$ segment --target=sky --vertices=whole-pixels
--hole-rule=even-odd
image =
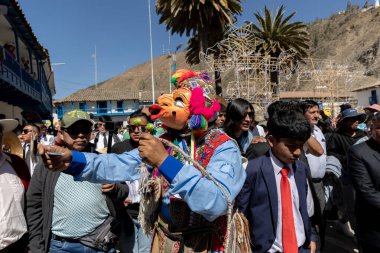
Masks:
[[[62,98],[71,94],[78,90],[93,85],[95,81],[94,52],[96,46],[97,72],[97,82],[107,80],[122,73],[128,69],[150,60],[149,21],[148,0],[18,0],[23,11],[41,45],[49,51],[51,63],[53,63],[56,91],[55,99]],[[319,18],[326,18],[332,14],[345,9],[347,5],[347,0],[242,0],[243,6],[243,14],[238,17],[238,25],[246,21],[254,21],[253,13],[258,11],[262,13],[265,5],[274,12],[282,3],[285,7],[286,14],[297,12],[292,21],[312,22]],[[180,43],[184,50],[188,38],[175,35],[170,36],[164,24],[159,24],[159,18],[155,11],[155,0],[151,0],[153,56],[156,57],[174,50]],[[365,0],[350,0],[350,2],[360,6],[364,5]]]

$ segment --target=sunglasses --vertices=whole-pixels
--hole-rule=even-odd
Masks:
[[[129,125],[128,127],[129,131],[130,131],[134,132],[137,128],[139,130],[137,131],[144,132],[146,131],[146,125]]]
[[[76,136],[80,134],[81,133],[85,135],[89,134],[93,131],[92,130],[91,128],[61,128],[61,130],[72,136]]]
[[[33,132],[33,130],[27,129],[23,129],[21,133],[24,134],[28,134],[29,132]]]
[[[250,118],[254,118],[255,114],[254,112],[246,112],[243,117],[243,119],[246,118],[247,114]]]

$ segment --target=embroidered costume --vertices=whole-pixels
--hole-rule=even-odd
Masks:
[[[207,74],[185,70],[179,70],[173,74],[172,82],[177,88],[170,94],[163,94],[157,99],[158,103],[150,107],[151,118],[160,120],[168,131],[161,138],[172,145],[166,146],[169,155],[157,170],[161,189],[155,192],[161,192],[160,205],[152,224],[148,224],[154,234],[152,252],[225,252],[227,241],[233,237],[237,238],[236,232],[227,238],[227,232],[235,228],[231,228],[232,222],[227,222],[227,213],[233,201],[242,187],[246,177],[242,164],[240,151],[236,143],[220,130],[211,126],[217,116],[220,106],[216,99]],[[86,154],[73,152],[73,159],[68,173],[74,174],[76,178],[99,182],[134,180],[139,178],[139,166],[141,162],[137,149],[120,155],[111,154],[103,155]],[[248,252],[249,243],[236,250],[232,252]],[[235,226],[246,226],[247,224],[243,221]],[[229,247],[240,247],[235,245]]]

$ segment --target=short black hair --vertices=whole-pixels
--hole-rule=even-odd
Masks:
[[[28,123],[24,125],[24,127],[27,126],[31,126],[38,132],[36,133],[40,133],[40,128],[37,124],[33,123]]]
[[[103,123],[107,122],[111,122],[112,120],[112,118],[108,115],[102,115],[104,116],[100,116],[98,119],[99,122],[103,122]]]
[[[130,115],[129,118],[129,119],[139,117],[145,117],[148,123],[152,122],[151,121],[149,116],[143,112],[142,113],[142,109],[138,109],[140,110],[137,110]]]
[[[312,100],[305,100],[300,102],[300,106],[304,114],[306,113],[308,109],[316,106],[319,107],[319,105],[316,101]]]
[[[305,142],[310,138],[311,132],[311,126],[304,115],[301,112],[292,110],[281,110],[274,113],[269,119],[267,123],[268,134],[273,136],[277,139],[284,138],[288,138],[298,140]]]
[[[283,101],[279,100],[281,101],[276,101],[269,105],[267,109],[268,117],[269,118],[279,111],[286,111],[291,110],[295,111],[302,112],[302,110],[299,101],[292,100],[290,101]]]

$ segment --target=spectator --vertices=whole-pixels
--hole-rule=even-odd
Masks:
[[[254,137],[257,136],[265,137],[266,135],[266,134],[263,127],[260,124],[260,123],[265,121],[263,109],[259,106],[255,104],[252,104],[253,108],[254,108],[255,116],[251,123],[250,129]]]
[[[325,135],[326,138],[327,133],[330,136],[333,131],[333,124],[331,118],[331,113],[329,109],[324,109],[320,110],[321,119],[318,122],[318,126]]]
[[[27,72],[29,73],[30,69],[29,64],[29,60],[26,60],[25,57],[21,57],[21,61],[23,69]]]
[[[372,132],[372,138],[365,142],[354,146],[349,149],[348,156],[348,167],[356,193],[356,227],[355,231],[361,253],[367,253],[380,252],[380,222],[379,218],[380,208],[380,175],[379,171],[380,165],[380,112],[374,115],[372,121],[373,125]]]
[[[268,119],[268,138],[270,146],[270,151],[264,155],[250,161],[246,170],[247,176],[245,183],[237,199],[236,205],[249,219],[251,238],[253,246],[252,252],[256,253],[269,252],[310,252],[315,252],[315,235],[312,231],[309,217],[312,213],[312,206],[308,206],[307,201],[308,191],[306,169],[304,163],[298,161],[304,144],[310,137],[311,129],[310,125],[302,114],[295,111],[279,111]]]
[[[366,116],[367,115],[358,113],[354,108],[348,108],[342,112],[342,114],[338,130],[331,135],[327,144],[327,155],[336,157],[342,165],[342,174],[341,181],[343,185],[343,195],[345,210],[341,210],[341,214],[340,220],[343,225],[341,228],[345,235],[350,236],[355,235],[352,229],[355,225],[354,206],[355,193],[347,170],[347,153],[350,147],[360,139],[366,135],[366,133],[357,129],[358,124],[365,120]]]
[[[97,124],[98,132],[96,135],[94,140],[95,150],[100,153],[109,153],[111,149],[112,146],[116,143],[120,142],[120,140],[117,135],[117,133],[115,133],[113,128],[109,129],[112,124],[113,126],[113,122],[112,122],[110,117],[102,116],[101,116],[98,123]]]
[[[75,181],[71,175],[59,172],[53,172],[45,169],[43,164],[39,164],[36,168],[30,187],[27,193],[27,218],[30,236],[29,247],[31,252],[41,253],[46,252],[87,252],[91,253],[104,252],[114,252],[115,248],[114,225],[117,224],[115,203],[123,201],[128,195],[128,186],[120,184],[97,184],[79,181]],[[87,113],[79,110],[64,113],[58,133],[63,145],[72,150],[89,152],[94,148],[88,145],[93,123]]]
[[[226,118],[225,122],[224,127],[225,132],[232,138],[236,140],[243,155],[245,155],[245,153],[252,141],[253,137],[252,133],[249,130],[251,123],[254,118],[255,114],[254,110],[251,104],[246,100],[241,98],[237,98],[229,103],[226,110]]]
[[[53,145],[54,143],[54,136],[49,134],[48,134],[46,125],[45,125],[42,123],[40,123],[39,126],[40,127],[39,142],[44,145]]]
[[[310,170],[312,181],[317,194],[321,210],[320,210],[322,214],[325,206],[325,199],[323,185],[322,180],[325,174],[326,170],[326,141],[324,136],[321,130],[317,125],[319,120],[319,108],[318,103],[312,100],[306,100],[301,103],[301,107],[306,118],[309,123],[310,123],[312,130],[311,138],[308,139],[304,146],[304,150]]]
[[[3,153],[0,148],[0,207],[0,252],[3,253],[26,252],[27,240],[27,227],[24,215],[24,203],[25,201],[24,194],[28,187],[30,176],[28,167],[22,159],[15,155]],[[18,122],[12,119],[0,119],[0,147],[2,147],[4,134],[10,132],[17,126]]]
[[[226,118],[226,107],[222,104],[220,104],[221,109],[218,114],[215,124],[217,128],[223,128]]]
[[[15,50],[16,50],[15,43],[11,42],[10,43],[6,43],[4,46],[4,48],[7,52],[12,58],[12,59],[16,59],[16,55]]]
[[[139,184],[139,179],[134,181],[127,181],[129,188],[129,196],[125,201],[127,214],[128,212],[127,218],[131,217],[133,221],[133,227],[123,226],[122,229],[126,229],[125,233],[122,233],[122,237],[120,239],[120,248],[122,253],[127,253],[131,252],[136,253],[150,253],[152,236],[144,234],[139,222],[138,217],[140,205]],[[128,128],[130,139],[117,143],[111,148],[111,153],[121,154],[125,152],[130,151],[138,147],[138,142],[140,137],[143,132],[150,132],[145,127],[150,121],[148,116],[140,110],[138,110],[131,114],[128,123]],[[126,226],[129,221],[125,221]]]
[[[37,140],[40,132],[40,128],[35,124],[33,123],[29,123],[24,126],[22,131],[20,141],[25,144],[23,144],[23,158],[28,166],[31,175],[33,175],[35,166],[36,166],[40,158],[39,157],[36,152],[37,147]]]

